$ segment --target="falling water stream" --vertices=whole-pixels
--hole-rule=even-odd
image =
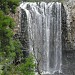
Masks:
[[[59,73],[61,72],[62,60],[62,42],[61,37],[62,33],[61,24],[62,26],[61,21],[61,3],[55,2],[45,3],[47,2],[24,2],[26,3],[22,3],[20,6],[23,11],[25,11],[25,13],[27,17],[28,32],[29,40],[29,50],[31,51],[35,50],[34,51],[36,58],[37,60],[38,58],[40,65],[39,63],[39,68],[42,73],[45,74],[54,74],[55,72],[59,72]]]

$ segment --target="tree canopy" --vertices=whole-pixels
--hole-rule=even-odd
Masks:
[[[15,13],[15,10],[16,8],[19,4],[20,0],[0,0],[0,10],[1,10],[6,13],[6,14],[10,12]]]
[[[13,30],[15,25],[16,25],[13,18],[12,18],[8,15],[10,12],[14,14],[16,10],[16,8],[19,4],[20,0],[1,0],[0,3],[0,75],[14,75],[12,74],[17,75],[15,74],[19,75],[23,75],[27,74],[30,75],[34,75],[34,67],[33,58],[31,56],[27,58],[26,57],[25,58],[21,49],[22,45],[19,40],[20,39],[15,39],[13,38],[14,34]],[[30,68],[31,68],[31,70],[27,69]],[[26,68],[24,67],[22,66],[26,66]]]

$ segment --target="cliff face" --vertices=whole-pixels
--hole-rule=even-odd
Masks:
[[[67,23],[65,24],[67,25],[63,24],[67,27],[65,29],[67,30],[63,32],[65,35],[65,37],[66,35],[64,44],[66,47],[67,48],[63,47],[66,48],[63,50],[75,50],[75,0],[66,0],[62,2],[64,3],[63,4],[66,12],[66,19],[63,20],[66,20]],[[18,7],[16,12],[17,13],[11,16],[15,19],[17,25],[16,26],[14,30],[15,33],[19,33],[21,31],[20,20],[20,15],[18,14],[22,14],[20,12],[20,8]],[[54,0],[52,0],[52,1],[53,1]],[[63,13],[62,12],[62,14],[63,14]],[[11,14],[10,13],[10,15],[11,15]],[[67,33],[66,34],[66,32],[67,32]]]
[[[66,0],[66,2],[65,0],[63,4],[64,6],[66,11],[67,19],[67,30],[68,34],[66,42],[67,42],[67,50],[75,50],[75,0]]]

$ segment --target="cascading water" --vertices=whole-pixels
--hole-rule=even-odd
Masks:
[[[27,17],[28,32],[29,40],[29,50],[34,52],[35,55],[37,60],[39,61],[39,67],[40,71],[44,74],[53,74],[58,71],[59,73],[61,72],[62,58],[62,42],[61,37],[62,33],[61,24],[62,26],[61,21],[61,3],[55,2],[46,3],[44,2],[24,2],[26,3],[22,3],[20,6],[21,8],[25,13]],[[24,14],[23,12],[22,14]]]

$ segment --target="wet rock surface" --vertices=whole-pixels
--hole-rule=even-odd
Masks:
[[[73,50],[69,50],[71,51],[63,51],[63,59],[62,57],[63,61],[61,62],[63,62],[62,69],[63,74],[59,74],[62,75],[75,75],[75,51]]]

